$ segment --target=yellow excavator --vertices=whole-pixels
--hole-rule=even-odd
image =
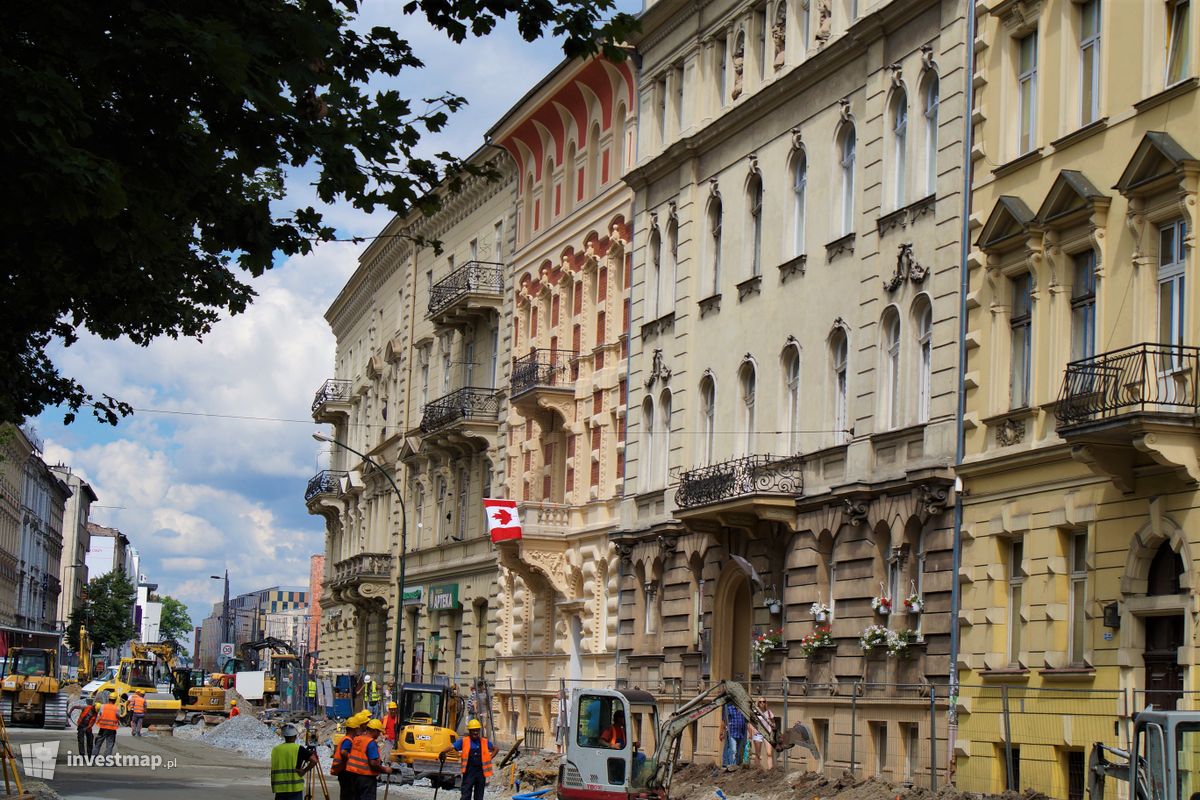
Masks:
[[[53,729],[63,729],[67,727],[67,695],[62,691],[57,671],[56,654],[54,650],[22,647],[9,648],[4,676],[0,684],[0,711],[6,724],[23,724]]]
[[[439,754],[458,741],[459,712],[461,707],[457,696],[450,687],[432,684],[407,683],[402,685],[398,706],[401,727],[397,744],[390,757],[405,784],[424,778],[440,788],[452,789],[461,780],[457,754],[449,755],[444,766],[439,762]]]
[[[168,691],[159,691],[156,676],[156,660],[139,656],[121,658],[115,672],[93,689],[81,695],[84,702],[106,702],[109,695],[115,692],[118,698],[117,704],[122,720],[128,720],[127,700],[130,693],[136,689],[145,690],[146,708],[144,723],[148,725],[173,725],[180,715],[182,703]],[[147,652],[134,649],[134,653],[141,652],[144,657]],[[134,643],[135,649],[141,643]]]
[[[285,690],[286,686],[291,685],[294,691],[298,691],[299,659],[294,649],[288,642],[274,637],[267,637],[261,640],[242,643],[241,648],[242,657],[230,658],[225,664],[223,676],[234,676],[242,671],[264,671],[264,681],[262,705],[268,708]],[[233,677],[225,679],[228,685],[232,685]]]
[[[133,657],[145,660],[156,659],[165,673],[164,677],[169,684],[171,694],[180,702],[182,714],[178,721],[194,724],[200,722],[205,714],[223,715],[228,713],[226,690],[218,686],[210,685],[203,670],[192,670],[178,665],[176,657],[176,645],[167,642],[153,643],[134,642],[130,645]]]

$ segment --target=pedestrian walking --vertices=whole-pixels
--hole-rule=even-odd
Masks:
[[[137,689],[128,697],[128,705],[131,717],[131,721],[132,735],[136,737],[141,736],[145,716],[146,704],[144,695],[145,689]]]
[[[745,757],[746,747],[747,723],[745,717],[739,709],[732,703],[727,703],[723,710],[720,731],[720,738],[724,744],[722,764],[727,767],[741,764]]]
[[[459,749],[461,779],[461,800],[483,800],[487,780],[493,776],[493,751],[489,740],[482,735],[482,726],[478,719],[473,718],[467,724],[468,736],[463,738],[458,746],[452,745],[439,753],[439,762],[444,764],[446,755]]]
[[[755,727],[751,727],[751,740],[754,756],[754,766],[762,768],[764,764],[763,755],[765,737],[774,737],[775,716],[769,708],[765,698],[760,698],[757,702],[757,710],[760,716],[770,724],[772,730],[762,731]],[[774,769],[774,749],[768,743],[765,748],[765,767],[769,770]]]
[[[357,789],[353,775],[346,770],[347,759],[352,748],[354,737],[358,735],[361,729],[368,722],[369,714],[365,712],[359,712],[346,720],[345,727],[345,735],[337,745],[330,767],[330,775],[337,778],[339,786],[339,800],[357,800]]]
[[[76,724],[77,729],[78,753],[85,756],[91,755],[94,745],[95,736],[93,732],[98,718],[101,707],[99,703],[84,705],[79,714]]]
[[[356,789],[355,800],[375,800],[377,791],[377,776],[383,774],[390,775],[392,771],[391,767],[383,762],[378,744],[376,740],[383,732],[383,722],[372,718],[353,740],[350,751],[346,757],[345,770],[353,776]]]
[[[108,695],[107,702],[101,707],[97,721],[98,732],[95,741],[92,755],[111,755],[115,744],[116,733],[120,723],[118,710],[116,705],[117,697],[116,692],[112,692]]]
[[[274,747],[271,753],[271,785],[275,800],[303,800],[304,785],[303,776],[317,764],[317,758],[314,751],[297,743],[298,731],[295,725],[288,723],[283,726],[280,732],[285,741]]]

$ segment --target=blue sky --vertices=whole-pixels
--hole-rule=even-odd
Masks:
[[[333,370],[334,340],[322,315],[355,268],[359,245],[328,242],[307,256],[288,259],[253,284],[259,297],[247,313],[220,322],[203,342],[162,340],[144,349],[123,341],[105,342],[85,334],[75,346],[55,351],[55,363],[95,393],[108,393],[143,409],[114,428],[84,417],[64,427],[61,410],[46,411],[34,423],[46,442],[46,462],[69,464],[90,482],[99,497],[92,521],[123,530],[142,554],[142,572],[164,592],[187,602],[197,625],[220,597],[221,585],[208,577],[228,569],[234,594],[278,584],[307,586],[309,555],[323,551],[323,522],[306,512],[302,496],[307,479],[325,465],[323,447],[311,439],[310,403],[314,392]],[[481,144],[483,132],[562,57],[559,43],[549,39],[526,44],[507,23],[487,38],[456,45],[421,20],[402,16],[400,0],[367,0],[356,26],[389,25],[408,37],[426,66],[387,83],[412,98],[448,91],[464,95],[470,104],[452,118],[446,130],[422,142],[423,153],[447,150],[465,156]],[[326,209],[326,218],[343,234],[371,235],[383,227],[390,215],[383,212],[367,215],[343,203]],[[290,176],[287,206],[312,205],[311,173]],[[283,421],[234,420],[219,415],[243,415]],[[624,0],[618,7],[636,13],[641,4]]]

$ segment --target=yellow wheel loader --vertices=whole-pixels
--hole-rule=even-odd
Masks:
[[[6,724],[18,724],[55,729],[65,729],[68,723],[66,694],[60,691],[60,682],[57,676],[56,654],[53,650],[33,648],[16,647],[9,650],[4,678],[0,682],[0,711]]]
[[[155,661],[151,659],[125,657],[121,659],[113,677],[102,683],[89,695],[83,696],[85,702],[107,702],[108,696],[115,692],[118,698],[117,703],[122,722],[129,723],[128,696],[135,689],[145,690],[146,709],[144,721],[145,725],[173,725],[180,716],[182,703],[169,692],[158,692],[155,677]]]

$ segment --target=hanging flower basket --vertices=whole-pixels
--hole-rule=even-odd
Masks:
[[[831,629],[827,624],[816,628],[810,633],[801,638],[799,645],[800,654],[806,658],[811,658],[823,648],[834,648],[835,643],[831,635]]]
[[[890,631],[886,627],[876,624],[872,624],[863,630],[860,636],[859,643],[865,654],[869,653],[879,648],[886,648]]]
[[[783,646],[783,633],[782,628],[766,631],[755,636],[752,642],[752,648],[756,659],[762,659],[766,654]]]
[[[828,621],[830,617],[830,608],[826,605],[820,602],[814,602],[810,608],[810,612],[816,621],[820,623]]]
[[[921,614],[924,610],[924,602],[922,597],[915,593],[906,597],[903,602],[905,611],[911,614]]]
[[[877,615],[886,616],[891,614],[892,610],[892,599],[885,595],[881,595],[872,599],[872,607]]]

